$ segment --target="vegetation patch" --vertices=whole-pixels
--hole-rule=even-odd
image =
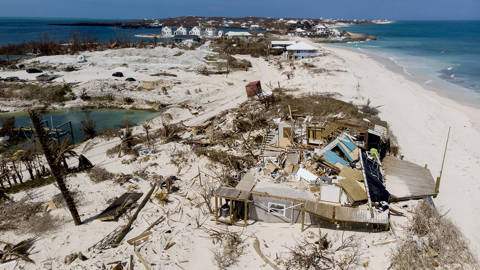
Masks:
[[[21,191],[28,190],[39,187],[48,185],[56,181],[55,180],[52,176],[47,177],[43,178],[38,178],[30,181],[26,181],[22,183],[14,185],[14,186],[7,188],[6,189],[6,193],[11,193],[9,194],[17,193]]]
[[[0,83],[0,98],[14,98],[24,100],[37,100],[48,103],[58,103],[67,101],[73,98],[66,95],[72,94],[72,90],[69,84],[53,84],[41,85],[26,83]]]
[[[98,183],[98,182],[102,182],[108,180],[114,180],[115,176],[116,175],[112,173],[103,168],[98,167],[94,167],[88,171],[88,175],[92,181]]]
[[[468,242],[456,226],[449,220],[442,216],[426,201],[421,201],[415,209],[408,230],[406,238],[401,242],[393,252],[391,259],[391,265],[390,269],[404,270],[413,268],[420,269],[432,269],[440,267],[443,269],[478,269],[479,265],[474,256],[469,249]]]

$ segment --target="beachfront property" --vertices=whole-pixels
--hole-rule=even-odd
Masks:
[[[427,198],[438,194],[440,180],[435,181],[429,170],[425,167],[388,155],[389,142],[387,122],[361,119],[338,120],[328,123],[311,121],[314,116],[289,114],[293,117],[286,121],[277,121],[277,128],[267,132],[261,150],[263,158],[262,165],[250,169],[241,179],[235,187],[221,186],[215,191],[215,219],[217,223],[223,223],[247,226],[249,220],[260,221],[268,223],[301,223],[301,231],[307,226],[316,225],[328,228],[377,231],[390,229],[390,202]],[[247,97],[257,96],[261,99],[261,89],[258,81],[247,84]]]
[[[166,26],[164,26],[161,31],[162,36],[165,37],[171,37],[172,35],[172,29],[170,27]]]
[[[294,32],[295,35],[299,36],[303,36],[307,34],[307,31],[301,28],[296,28]]]
[[[206,28],[204,31],[204,35],[205,37],[209,37],[211,38],[215,37],[216,33],[216,29],[214,28]]]
[[[314,57],[319,55],[319,50],[318,48],[306,43],[303,42],[299,42],[292,45],[286,47],[287,55],[288,58],[291,59],[303,58],[310,57]]]
[[[225,36],[230,39],[237,39],[246,40],[251,38],[253,36],[248,32],[244,32],[230,31],[226,33]]]
[[[318,35],[327,35],[329,32],[329,28],[322,24],[319,24],[314,26],[315,33]]]
[[[196,36],[200,37],[201,35],[201,29],[198,27],[197,26],[193,27],[189,32],[189,35]]]
[[[183,36],[187,35],[187,31],[185,27],[181,26],[177,28],[174,33],[175,36]]]

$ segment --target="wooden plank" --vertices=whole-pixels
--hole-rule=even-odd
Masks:
[[[238,190],[250,192],[252,190],[256,183],[256,180],[253,174],[249,172],[250,173],[245,174],[235,188]]]
[[[435,193],[435,182],[430,171],[426,168],[408,161],[398,159],[394,157],[386,156],[383,163],[385,172],[385,183],[387,190],[392,194],[392,200],[397,201],[421,198],[434,195]]]
[[[104,221],[110,221],[117,220],[121,214],[122,214],[139,199],[142,197],[143,193],[125,193],[115,200],[104,210],[95,218]]]
[[[304,209],[308,212],[315,215],[328,220],[330,221],[334,221],[334,205],[323,203],[308,201],[307,202],[306,200]]]
[[[146,270],[150,270],[151,269],[150,267],[144,259],[136,249],[135,251],[134,251],[136,255],[145,268]]]
[[[127,241],[128,244],[136,246],[148,240],[149,236],[153,233],[150,231],[146,231],[135,237],[128,240]]]

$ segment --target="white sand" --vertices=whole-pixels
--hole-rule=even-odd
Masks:
[[[401,147],[401,152],[407,159],[420,164],[427,164],[436,178],[438,174],[448,127],[453,127],[439,196],[434,200],[439,209],[455,222],[470,240],[474,253],[480,250],[479,196],[475,196],[480,189],[476,175],[480,170],[479,133],[474,127],[469,115],[480,115],[477,111],[440,96],[407,79],[403,75],[392,72],[379,63],[362,54],[343,49],[329,47],[327,56],[297,62],[295,70],[285,64],[283,70],[278,70],[274,63],[248,57],[254,67],[248,72],[240,71],[227,75],[203,76],[187,70],[204,62],[199,59],[208,52],[206,48],[186,53],[185,65],[174,71],[179,77],[164,79],[170,82],[182,81],[169,91],[169,98],[155,90],[151,92],[125,93],[174,104],[187,103],[193,108],[198,108],[193,116],[191,109],[174,106],[167,111],[178,121],[191,125],[198,124],[221,111],[233,107],[246,100],[244,86],[246,82],[260,79],[265,88],[282,87],[300,89],[294,94],[326,92],[338,93],[339,98],[363,105],[369,98],[374,106],[380,106],[381,117],[389,123]],[[140,215],[126,239],[136,236],[168,209],[170,213],[169,220],[155,227],[151,239],[141,247],[140,252],[148,262],[156,264],[152,269],[215,269],[211,250],[215,248],[203,229],[196,228],[194,220],[197,215],[204,223],[203,228],[226,228],[213,222],[210,217],[201,213],[206,207],[197,207],[199,184],[189,182],[197,173],[198,167],[210,174],[216,173],[204,157],[196,157],[183,146],[177,143],[157,144],[157,151],[148,162],[121,163],[129,157],[107,157],[104,152],[117,144],[118,140],[106,142],[96,137],[96,148],[85,153],[94,163],[111,171],[128,173],[148,167],[147,172],[168,176],[179,175],[181,189],[189,192],[171,195],[171,203],[161,207],[157,202],[149,202]],[[126,243],[103,253],[87,252],[88,248],[118,226],[127,223],[125,215],[119,222],[108,223],[93,221],[85,225],[75,227],[65,208],[51,212],[67,222],[57,230],[41,237],[35,245],[36,253],[32,255],[37,265],[20,263],[27,269],[49,268],[54,269],[93,269],[116,260],[127,261],[134,249]],[[110,75],[114,71],[122,71],[126,75],[145,80],[153,79],[149,74],[161,71],[170,71],[164,67],[182,64],[173,57],[159,57],[166,54],[173,55],[177,50],[158,48],[154,50],[136,50],[130,49],[102,52],[87,53],[89,63],[96,63],[60,78],[69,81],[78,81],[90,91],[97,91],[93,85],[100,80],[114,82]],[[303,237],[318,233],[317,228],[300,233],[300,225],[280,224],[267,224],[258,221],[243,232],[246,239],[245,253],[231,269],[269,269],[252,248],[253,234],[260,238],[262,252],[272,260],[277,257],[285,259],[288,249]],[[84,199],[78,208],[84,219],[94,216],[107,206],[106,201],[126,191],[126,187],[110,182],[94,184],[83,173],[69,179],[70,188],[80,190]],[[369,262],[368,269],[385,269],[388,265],[390,250],[396,244],[374,245],[379,242],[395,239],[393,232],[375,233],[346,232],[346,235],[355,235],[360,238],[364,249],[363,262]],[[31,191],[37,201],[47,201],[59,191],[51,185]],[[69,267],[62,263],[66,254],[82,251],[90,259],[84,262],[76,261]],[[188,160],[180,171],[171,161],[180,150],[186,151]],[[28,236],[8,232],[0,236],[0,240],[15,242]],[[398,237],[407,218],[392,217],[392,224]],[[316,74],[301,66],[305,61],[330,71]],[[55,56],[39,60],[55,63],[75,59],[69,56]],[[26,76],[20,72],[0,72],[0,76]],[[332,238],[340,237],[341,232],[323,229]],[[138,190],[146,193],[149,188],[148,183],[140,182]],[[167,251],[162,249],[169,240],[177,243]],[[284,71],[293,71],[294,77],[288,81]],[[218,185],[215,179],[203,178],[211,185]],[[153,121],[155,129],[162,120],[158,118]],[[23,192],[15,195],[15,200],[25,196]],[[142,269],[140,263],[136,259],[136,269]],[[201,88],[203,92],[195,93],[195,88]],[[188,89],[192,90],[190,96],[184,92]],[[125,61],[129,66],[119,67]],[[158,166],[147,166],[155,162]],[[200,56],[193,62],[194,55]],[[229,229],[242,231],[236,227]]]

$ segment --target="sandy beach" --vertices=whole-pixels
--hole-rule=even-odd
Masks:
[[[170,123],[183,123],[188,126],[196,126],[210,118],[247,100],[244,87],[248,81],[261,80],[266,90],[279,86],[289,89],[296,89],[292,94],[330,93],[339,99],[356,104],[369,104],[379,109],[381,118],[387,121],[400,146],[400,153],[405,159],[422,165],[426,163],[435,178],[439,175],[448,129],[451,131],[439,195],[433,200],[439,212],[454,221],[469,241],[474,254],[480,254],[480,197],[475,195],[480,189],[477,175],[480,170],[480,128],[480,110],[459,103],[426,88],[402,74],[387,68],[385,64],[367,55],[350,49],[314,44],[322,49],[323,56],[295,61],[294,65],[278,69],[275,60],[236,55],[236,59],[248,59],[253,65],[248,71],[236,71],[226,75],[202,75],[195,71],[207,64],[203,57],[213,53],[206,45],[192,51],[158,47],[154,49],[123,49],[98,52],[84,52],[88,62],[80,64],[75,72],[54,72],[61,75],[55,82],[75,82],[74,93],[79,95],[85,90],[92,96],[111,94],[121,98],[133,97],[137,107],[146,107],[153,102],[167,105],[165,113],[152,121],[153,129],[160,127],[167,112],[171,117]],[[211,251],[214,247],[207,233],[208,228],[227,228],[216,224],[202,206],[198,195],[201,189],[199,183],[191,181],[201,170],[213,176],[218,171],[205,156],[196,156],[185,144],[156,142],[157,151],[145,162],[138,161],[126,164],[127,157],[107,156],[106,151],[119,143],[119,139],[108,140],[96,138],[92,141],[76,147],[97,166],[115,173],[131,173],[143,169],[150,175],[175,175],[182,180],[178,182],[183,193],[171,195],[171,203],[162,205],[153,200],[142,211],[127,239],[139,234],[161,215],[166,215],[169,219],[155,228],[150,239],[142,248],[141,252],[146,261],[155,265],[151,269],[216,269]],[[119,247],[102,252],[87,250],[121,224],[127,223],[127,217],[123,217],[117,222],[102,222],[94,219],[81,226],[74,226],[66,208],[59,208],[50,212],[63,221],[61,226],[38,239],[31,257],[37,264],[19,263],[25,269],[97,269],[115,260],[126,260],[133,252],[133,247],[125,242]],[[290,247],[303,237],[318,238],[319,229],[313,228],[300,234],[300,224],[251,222],[245,229],[234,227],[229,229],[241,232],[246,239],[244,253],[230,269],[271,269],[257,254],[252,246],[255,238],[259,239],[262,252],[272,260],[279,261],[287,255]],[[387,269],[391,251],[401,237],[403,227],[409,220],[405,217],[391,217],[392,231],[375,233],[361,232],[345,232],[359,238],[365,250],[360,262],[368,269]],[[127,186],[120,186],[112,181],[93,183],[84,172],[67,178],[69,187],[81,193],[82,203],[77,206],[84,220],[97,214],[107,205],[107,201],[127,190]],[[53,184],[13,195],[15,201],[25,197],[32,201],[47,202],[59,191]],[[48,56],[30,60],[59,67],[75,64],[76,56]],[[34,235],[27,233],[20,235],[9,230],[0,236],[0,240],[12,242]],[[76,260],[70,266],[64,265],[64,258],[73,252],[81,252],[89,258],[85,261]],[[0,77],[16,76],[31,81],[34,76],[21,71],[0,71]],[[137,82],[129,83],[110,77],[115,71],[122,71],[126,76],[136,78]],[[136,190],[146,194],[150,188],[148,183],[135,179],[130,184],[137,186]],[[177,167],[173,161],[179,151],[185,152],[185,166]],[[2,102],[2,110],[24,109],[32,104],[17,107],[14,102]],[[153,90],[140,89],[141,81],[159,81]],[[321,229],[333,239],[342,237],[342,231]],[[83,106],[86,102],[77,99],[66,103],[64,107]],[[151,75],[160,72],[174,73],[177,77],[160,77]],[[204,182],[215,187],[217,181],[212,177],[205,176]],[[323,68],[323,72],[315,72],[304,63]],[[14,269],[15,264],[8,264],[0,269]],[[398,203],[412,208],[415,202]],[[194,220],[201,220],[203,225],[198,229]],[[141,127],[135,127],[134,134],[142,133]],[[168,87],[168,95],[162,93],[162,87]],[[84,146],[89,143],[96,145],[89,150]],[[165,250],[166,244],[174,242],[174,246]],[[284,72],[292,72],[293,76],[288,79]],[[138,262],[135,269],[142,267]],[[184,54],[175,56],[180,51]]]

